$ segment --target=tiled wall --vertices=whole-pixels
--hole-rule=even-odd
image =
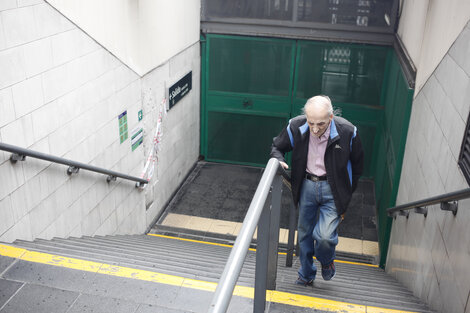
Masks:
[[[413,105],[398,196],[397,205],[469,187],[457,163],[470,107],[470,26],[468,23],[464,29],[420,92],[416,95]],[[425,301],[438,312],[470,313],[470,245],[468,239],[470,235],[470,200],[459,201],[459,209],[456,217],[450,212],[441,211],[437,205],[428,208],[428,214],[426,218],[421,214],[411,213],[408,219],[402,216],[397,217],[393,223],[386,270],[406,285],[419,297]]]
[[[192,70],[192,91],[168,111],[163,121],[163,138],[154,175],[157,176],[151,182],[146,190],[147,224],[150,225],[154,218],[160,214],[163,207],[169,200],[172,195],[195,164],[199,155],[200,113],[200,50],[198,43],[175,56],[168,62],[142,78],[142,85],[144,116],[148,117],[146,129],[151,129],[155,125],[158,114],[158,105],[165,94],[165,90]],[[150,148],[154,134],[152,129],[152,133],[148,135],[145,139],[146,154]]]
[[[104,175],[80,170],[78,175],[66,176],[67,167],[31,158],[12,165],[8,159],[11,154],[0,151],[0,241],[8,242],[17,239],[25,239],[125,233],[142,233],[196,160],[198,154],[199,132],[199,45],[193,45],[142,78],[138,76],[71,22],[42,0],[1,0],[0,5],[0,142],[11,144],[136,176],[140,174],[149,150],[155,127],[157,107],[164,95],[165,82],[175,80],[193,69],[193,90],[169,112],[165,120],[164,146],[160,152],[159,183],[154,179],[146,190],[137,190],[132,182],[121,180],[108,184]],[[129,138],[121,144],[119,138],[118,115],[127,109],[129,132],[135,127],[143,127],[145,143],[132,152]],[[144,110],[144,120],[138,121],[138,110]],[[151,98],[145,98],[151,88],[155,92]]]

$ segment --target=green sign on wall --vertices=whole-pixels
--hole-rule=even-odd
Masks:
[[[128,137],[128,132],[127,115],[127,111],[124,111],[124,112],[120,114],[118,118],[119,124],[119,129],[120,143],[122,144]]]

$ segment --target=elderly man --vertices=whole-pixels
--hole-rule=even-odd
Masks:
[[[289,168],[284,159],[285,152],[292,151],[292,164],[291,178],[293,198],[295,203],[299,205],[298,238],[299,238],[301,267],[298,272],[299,277],[296,283],[302,285],[309,286],[313,285],[317,270],[313,260],[314,255],[322,266],[322,276],[324,280],[331,280],[335,275],[336,271],[334,263],[335,255],[335,248],[338,242],[337,228],[347,208],[363,170],[363,152],[362,145],[355,126],[345,119],[334,115],[331,101],[328,96],[319,95],[309,99],[303,108],[304,114],[291,119],[288,126],[273,140],[271,156],[277,158],[285,169]]]

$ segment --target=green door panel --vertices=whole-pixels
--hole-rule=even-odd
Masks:
[[[384,267],[387,255],[391,224],[391,218],[387,216],[386,209],[395,205],[401,173],[404,153],[414,91],[410,88],[401,68],[400,63],[395,53],[390,53],[388,65],[388,71],[385,75],[386,79],[384,84],[383,101],[385,109],[383,122],[380,128],[382,135],[377,153],[375,177],[376,187],[376,197],[378,205],[378,213],[379,241],[381,258],[380,259],[380,265]]]
[[[331,43],[302,41],[298,43],[294,95],[296,99],[307,99],[315,95],[321,94],[328,95],[333,101],[353,104],[380,105],[383,77],[389,48],[366,45]]]
[[[295,40],[290,40],[214,35],[207,35],[207,87],[205,91],[204,118],[206,123],[201,134],[206,145],[203,149],[207,160],[214,161],[264,166],[268,160],[272,138],[278,134],[283,126],[287,123],[291,113],[291,99],[293,80],[293,67],[295,60]]]
[[[207,109],[220,111],[221,110],[246,114],[250,114],[263,115],[289,117],[290,115],[290,102],[288,99],[267,97],[262,97],[255,95],[249,95],[241,96],[230,94],[219,93],[219,94],[210,93],[207,97],[207,103],[208,101]]]
[[[364,148],[364,168],[362,176],[371,178],[373,172],[374,150],[374,144],[377,140],[377,126],[373,125],[362,124],[362,123],[355,121],[350,121],[355,124],[358,133]]]
[[[291,40],[283,40],[228,36],[219,36],[215,35],[210,37],[209,48],[209,91],[222,91],[235,93],[262,94],[274,97],[279,96],[289,97],[291,90],[291,76],[292,64],[294,60],[295,41]]]
[[[269,159],[272,138],[278,134],[287,122],[287,118],[234,113],[210,111],[208,114],[208,150],[206,158],[212,161],[225,162],[258,166],[266,164]]]

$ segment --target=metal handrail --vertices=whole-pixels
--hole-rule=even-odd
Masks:
[[[107,180],[108,182],[116,180],[117,177],[124,179],[130,180],[136,182],[136,187],[140,187],[149,182],[147,180],[137,177],[131,176],[117,172],[94,166],[59,157],[53,155],[47,154],[13,145],[2,143],[0,141],[0,150],[11,152],[10,161],[15,164],[18,161],[24,161],[26,156],[44,160],[70,166],[67,170],[67,174],[70,175],[74,173],[78,173],[79,169],[82,169],[108,175]]]
[[[427,215],[427,206],[437,204],[441,204],[441,210],[452,211],[455,216],[457,214],[458,206],[458,200],[470,198],[470,188],[457,191],[440,195],[417,201],[412,202],[387,209],[388,216],[396,216],[396,214],[403,215],[409,217],[409,210],[414,209],[415,213]]]
[[[279,225],[277,225],[277,238],[273,238],[275,236],[275,222],[273,227],[272,219],[279,218],[280,213],[281,181],[282,172],[277,159],[271,158],[268,163],[250,205],[239,234],[232,249],[209,308],[209,313],[219,313],[226,312],[228,307],[237,281],[239,276],[253,236],[256,228],[258,224],[258,242],[256,254],[255,294],[254,305],[254,312],[264,312],[266,297],[266,291],[269,278],[267,273],[269,268],[273,266],[268,263],[277,264],[277,259],[275,260],[271,257],[273,249],[277,257],[277,242],[279,234]],[[270,193],[271,185],[272,187],[272,202],[267,200]]]

